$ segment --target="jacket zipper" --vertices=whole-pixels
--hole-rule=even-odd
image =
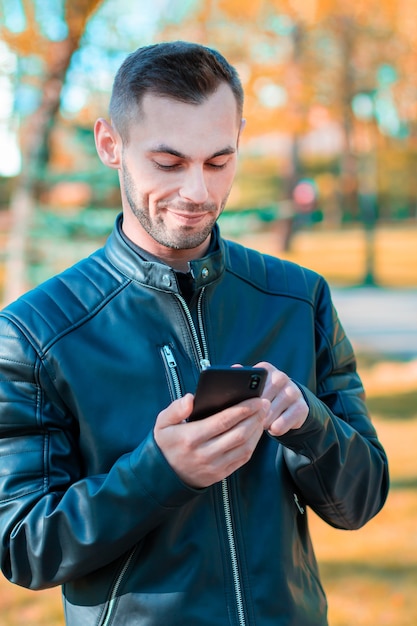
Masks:
[[[246,626],[242,588],[239,571],[235,537],[232,519],[228,483],[227,479],[223,479],[221,483],[222,487],[222,496],[227,536],[229,546],[239,626]],[[203,287],[199,295],[197,306],[197,318],[200,335],[200,339],[187,303],[181,295],[175,294],[181,304],[188,321],[190,330],[197,353],[201,370],[205,369],[210,366],[206,339],[203,326],[202,303],[205,288]],[[136,545],[128,555],[111,590],[106,611],[100,626],[110,626],[113,615],[113,607],[116,601],[118,591],[135,553]],[[170,373],[176,399],[182,397],[180,381],[175,358],[170,346],[164,344],[162,351]]]
[[[232,519],[228,480],[226,478],[221,481],[222,500],[229,550],[231,560],[232,572],[239,626],[245,626],[246,624],[243,595],[241,581],[238,563],[238,559],[235,535]],[[201,289],[197,305],[197,315],[200,340],[188,306],[186,302],[182,296],[176,294],[182,306],[188,321],[194,344],[196,348],[199,360],[200,369],[203,370],[210,366],[202,316],[202,301],[205,288]],[[168,345],[164,345],[163,352],[170,372],[175,394],[177,399],[182,396],[180,382],[175,358],[171,349]]]
[[[245,615],[242,589],[238,561],[236,544],[232,518],[228,482],[226,478],[221,482],[223,504],[225,517],[228,542],[232,568],[233,579],[239,626],[245,626],[246,622]]]
[[[112,587],[110,595],[107,603],[107,607],[103,618],[101,622],[100,621],[101,626],[110,626],[113,615],[113,607],[116,601],[117,593],[119,589],[132,560],[138,546],[135,546],[130,552],[126,558],[120,571]]]
[[[176,296],[181,304],[187,319],[191,333],[194,345],[197,351],[200,370],[205,369],[210,366],[210,362],[208,358],[208,354],[207,345],[202,322],[202,300],[205,288],[202,288],[199,297],[197,307],[198,323],[200,334],[200,339],[188,306],[183,297],[178,294]],[[182,398],[182,393],[176,360],[170,346],[165,344],[162,348],[162,352],[171,377],[174,391],[174,395],[176,399]]]
[[[202,370],[210,366],[210,362],[208,358],[208,353],[207,344],[204,331],[202,316],[202,302],[205,290],[204,286],[200,292],[197,304],[197,315],[200,339],[187,303],[181,295],[177,294],[176,295],[182,306],[188,321],[194,344],[196,348],[198,356],[200,368]]]

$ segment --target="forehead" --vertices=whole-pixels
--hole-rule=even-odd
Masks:
[[[187,103],[149,93],[145,94],[140,109],[131,119],[129,133],[130,142],[141,146],[145,149],[150,149],[153,144],[168,144],[177,149],[183,151],[186,146],[203,149],[205,146],[209,152],[211,148],[220,149],[225,145],[236,144],[241,121],[238,114],[238,106],[234,95],[230,87],[225,83],[199,104]]]

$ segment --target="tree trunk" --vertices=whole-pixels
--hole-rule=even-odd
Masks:
[[[69,0],[67,4],[68,37],[60,42],[50,42],[45,58],[46,71],[41,86],[42,94],[40,104],[36,111],[25,120],[21,134],[22,172],[17,179],[10,202],[11,225],[6,252],[5,273],[5,281],[3,299],[6,304],[16,299],[28,288],[26,272],[26,259],[27,243],[36,205],[36,186],[48,162],[48,147],[50,134],[60,105],[60,96],[66,73],[73,53],[78,47],[88,19],[92,12],[100,4],[101,0]]]
[[[355,25],[351,19],[343,15],[338,18],[338,29],[343,61],[340,90],[342,95],[342,129],[344,138],[341,159],[340,175],[341,179],[342,201],[342,205],[343,213],[351,219],[355,219],[359,218],[358,196],[357,165],[356,157],[352,148],[353,116],[351,105],[352,99],[354,95],[354,76],[351,61],[353,55],[355,43]]]

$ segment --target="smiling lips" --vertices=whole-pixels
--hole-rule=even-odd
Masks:
[[[207,210],[196,212],[182,212],[168,209],[168,212],[172,214],[177,220],[185,224],[193,225],[199,222],[211,212]]]

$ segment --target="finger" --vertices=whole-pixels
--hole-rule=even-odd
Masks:
[[[263,368],[267,370],[268,374],[263,393],[262,397],[269,399],[271,401],[275,399],[280,391],[290,380],[286,374],[269,363],[267,362],[259,362],[254,366]]]
[[[224,453],[245,447],[254,438],[258,440],[264,429],[264,421],[267,410],[261,403],[260,410],[245,419],[240,421],[230,428],[218,434],[210,440],[210,445],[217,448],[220,453]]]
[[[309,408],[302,396],[298,401],[292,404],[275,418],[271,420],[268,426],[266,427],[270,434],[277,436],[285,434],[290,430],[295,430],[301,428],[308,416]]]
[[[243,422],[238,423],[235,427],[220,435],[209,440],[204,447],[204,454],[213,475],[220,475],[224,478],[249,461],[264,431],[262,417],[254,415]]]
[[[278,413],[282,413],[288,409],[294,404],[298,402],[302,397],[301,393],[299,389],[295,384],[290,381],[289,380],[285,386],[280,389],[272,403],[274,408],[276,408]]]
[[[193,405],[193,394],[188,393],[181,398],[174,401],[158,415],[156,422],[159,428],[162,428],[181,423],[189,417],[192,411]]]
[[[201,441],[205,441],[214,440],[219,437],[232,430],[238,425],[250,419],[255,415],[257,420],[263,422],[270,404],[265,408],[265,401],[260,398],[252,398],[242,402],[201,420],[189,422],[190,428],[194,428],[196,433],[199,433]]]

